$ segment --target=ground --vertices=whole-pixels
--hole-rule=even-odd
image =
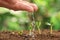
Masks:
[[[34,38],[32,34],[31,36],[27,34],[29,34],[29,31],[24,31],[22,35],[21,36],[18,32],[14,31],[0,31],[0,40],[60,40],[60,31],[53,31],[52,35],[51,33],[50,35],[50,30],[42,30],[40,35],[37,30],[36,32],[35,30],[34,34]]]

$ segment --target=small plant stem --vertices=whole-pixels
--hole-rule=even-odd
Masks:
[[[38,27],[38,31],[40,35],[41,33],[41,31]]]
[[[37,26],[39,34],[41,34],[41,32],[40,28],[41,22],[38,21],[37,24]]]
[[[33,12],[29,14],[31,16],[29,17],[33,17],[29,20],[31,21],[31,25],[29,25],[33,28],[29,30],[30,34],[30,35],[34,36],[35,26],[35,19],[34,12]]]
[[[45,23],[50,26],[50,34],[52,34],[53,28],[52,29],[52,24],[48,23]]]
[[[52,35],[52,24],[50,29],[51,31],[50,32]]]
[[[30,34],[29,35],[33,34],[32,33],[31,29],[29,32]]]
[[[32,29],[31,24],[29,30],[30,28],[29,32],[29,35],[32,35]]]
[[[32,26],[33,28],[32,33],[32,37],[34,37],[35,25],[35,17],[34,12],[30,14],[33,14],[31,15],[32,17]]]

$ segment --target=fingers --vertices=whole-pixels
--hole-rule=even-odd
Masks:
[[[0,4],[3,4],[1,5],[0,6],[4,7],[15,10],[23,10],[31,12],[37,11],[37,9],[38,9],[36,5],[32,3],[28,3],[30,2],[20,0],[20,1],[17,0],[13,2],[13,0],[11,4],[11,0],[9,3],[9,0],[5,1],[1,0]]]
[[[35,11],[34,10],[33,7],[28,4],[23,2],[20,2],[15,5],[15,6],[17,10],[25,10],[31,12]]]
[[[38,9],[37,5],[36,4],[27,2],[28,1],[22,1],[28,4],[33,7],[34,11],[37,11]]]
[[[29,4],[33,7],[34,11],[37,11],[38,9],[37,5],[32,3]]]
[[[16,5],[18,9],[25,10],[31,12],[37,11],[38,8],[37,7],[35,4],[27,2],[28,1],[21,1],[16,4]]]

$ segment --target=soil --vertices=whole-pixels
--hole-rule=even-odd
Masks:
[[[53,31],[52,35],[51,33],[50,35],[50,30],[42,30],[40,35],[38,32],[39,31],[35,31],[33,35],[28,35],[29,33],[29,31],[24,31],[22,35],[21,36],[18,32],[14,31],[0,31],[0,40],[60,40],[60,31]]]

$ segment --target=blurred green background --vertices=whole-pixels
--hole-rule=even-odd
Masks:
[[[40,29],[50,29],[50,27],[52,24],[53,30],[60,30],[60,0],[30,0],[30,2],[35,3],[38,7],[38,11],[36,12],[34,12],[35,17],[34,15],[35,19],[36,22],[41,22]],[[25,30],[29,30],[31,25],[30,24],[31,21],[29,20],[33,19],[29,16],[32,16],[29,14],[32,14],[26,11],[18,11],[10,10],[6,8],[0,7],[0,30],[18,30],[16,31]],[[40,26],[38,25],[40,24],[34,24],[38,26],[34,26],[36,27]],[[51,25],[49,25],[50,23]],[[49,23],[49,24],[48,25],[48,23]]]

